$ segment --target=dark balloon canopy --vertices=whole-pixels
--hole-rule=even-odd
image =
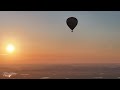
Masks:
[[[77,26],[78,22],[78,20],[74,17],[69,17],[66,21],[66,22],[68,26],[72,31],[73,33],[73,29]]]

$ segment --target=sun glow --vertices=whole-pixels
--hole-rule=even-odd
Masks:
[[[12,44],[8,44],[6,48],[7,52],[9,53],[13,53],[15,49],[14,45]]]

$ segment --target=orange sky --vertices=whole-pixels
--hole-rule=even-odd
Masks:
[[[23,63],[30,64],[28,63],[33,63],[37,64],[42,63],[111,63],[120,62],[120,44],[119,40],[120,36],[120,21],[119,19],[120,13],[118,12],[69,12],[0,12],[0,20],[1,18],[0,25],[0,52],[1,54],[5,54],[6,53],[5,49],[7,44],[11,43],[15,45],[16,49],[14,53],[10,55],[4,55],[0,55],[0,64],[5,63],[19,63],[17,64]],[[77,18],[79,22],[73,33],[72,34],[70,30],[66,24],[66,19],[70,16],[74,16]]]

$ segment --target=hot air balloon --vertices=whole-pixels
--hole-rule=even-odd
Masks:
[[[77,26],[78,22],[78,20],[74,17],[69,17],[66,21],[66,22],[68,26],[71,30],[72,33],[73,31],[73,29]]]

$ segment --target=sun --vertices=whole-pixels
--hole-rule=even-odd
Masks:
[[[9,53],[13,53],[15,49],[15,46],[12,44],[8,44],[6,48],[7,52]]]

